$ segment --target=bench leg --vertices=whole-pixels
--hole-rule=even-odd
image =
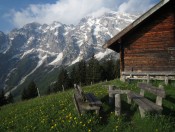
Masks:
[[[81,109],[81,114],[79,115],[83,115],[85,112],[86,111]]]
[[[129,98],[128,94],[127,96],[127,100],[128,104],[131,104],[131,98]]]
[[[99,115],[99,109],[98,109],[94,111],[97,113],[95,114]]]
[[[109,93],[109,104],[113,104],[114,98],[114,94],[113,93]],[[114,90],[114,87],[110,85],[109,86],[108,91],[110,91]]]
[[[145,116],[145,110],[143,109],[139,106],[139,109],[141,117],[142,118],[146,117]]]
[[[118,116],[121,114],[121,101],[120,94],[116,94],[115,97],[115,115]]]

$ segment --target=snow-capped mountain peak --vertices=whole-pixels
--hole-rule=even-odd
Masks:
[[[13,30],[7,35],[1,32],[0,33],[0,56],[1,62],[5,62],[2,64],[0,64],[0,86],[7,89],[11,89],[15,88],[23,83],[28,78],[37,72],[38,69],[42,67],[43,72],[48,68],[52,67],[50,70],[61,65],[65,65],[69,66],[83,59],[87,60],[94,55],[99,60],[110,54],[115,54],[111,51],[102,49],[102,45],[108,40],[128,25],[138,17],[137,15],[132,15],[119,12],[115,12],[111,11],[106,13],[99,17],[88,16],[84,18],[76,25],[66,25],[56,21],[49,25],[45,24],[42,25],[34,22],[26,25],[22,28]],[[14,79],[14,75],[19,76]]]

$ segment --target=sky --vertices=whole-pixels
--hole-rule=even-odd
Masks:
[[[112,10],[113,11],[117,11],[129,13],[143,13],[147,11],[147,10],[159,2],[161,0],[0,0],[0,31],[2,31],[6,33],[10,32],[12,29],[16,28],[20,28],[24,26],[25,24],[33,22],[37,22],[41,24],[50,24],[54,21],[58,21],[65,24],[72,24],[76,25],[82,18],[87,16],[90,15],[97,17],[101,15],[105,12]]]

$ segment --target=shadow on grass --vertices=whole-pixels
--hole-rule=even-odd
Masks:
[[[174,117],[175,117],[175,109],[173,110],[169,107],[163,106],[163,114],[166,115],[170,115]],[[175,97],[174,99],[171,95],[167,95],[166,98],[166,100],[170,102],[172,104],[174,104],[175,102]]]
[[[163,110],[162,114],[168,116],[175,117],[175,111],[171,109],[169,109],[169,108],[164,106],[163,109]]]
[[[166,97],[166,101],[167,100],[172,103],[175,103],[175,97],[174,99],[171,95],[167,95]]]
[[[99,123],[103,124],[107,124],[108,123],[108,119],[110,115],[110,113],[114,111],[115,107],[114,108],[114,104],[109,104],[109,98],[107,94],[106,97],[105,95],[102,99],[101,97],[101,100],[103,103],[104,104],[100,111],[100,117],[102,117],[101,120],[101,122]]]
[[[127,103],[127,102],[122,100],[121,103],[121,114],[127,115],[126,116],[128,121],[131,121],[132,119],[132,118],[137,110],[137,106],[133,104],[132,105]]]
[[[103,103],[104,104],[100,111],[100,117],[102,117],[101,122],[101,124],[107,124],[108,122],[108,120],[110,116],[111,112],[115,112],[115,103],[114,99],[112,104],[109,104],[109,98],[107,94],[106,96],[104,96],[101,100]],[[125,117],[126,123],[127,121],[129,122],[131,121],[133,116],[137,110],[137,107],[135,105],[131,105],[126,102],[125,100],[121,100],[121,115],[125,115],[126,119]]]

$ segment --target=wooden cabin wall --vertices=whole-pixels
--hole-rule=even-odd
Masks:
[[[172,5],[170,4],[164,7],[148,19],[144,21],[143,25],[138,25],[137,30],[131,31],[128,36],[128,34],[122,38],[122,43],[125,47],[123,56],[120,58],[124,57],[123,71],[175,71],[175,17],[175,13]]]

